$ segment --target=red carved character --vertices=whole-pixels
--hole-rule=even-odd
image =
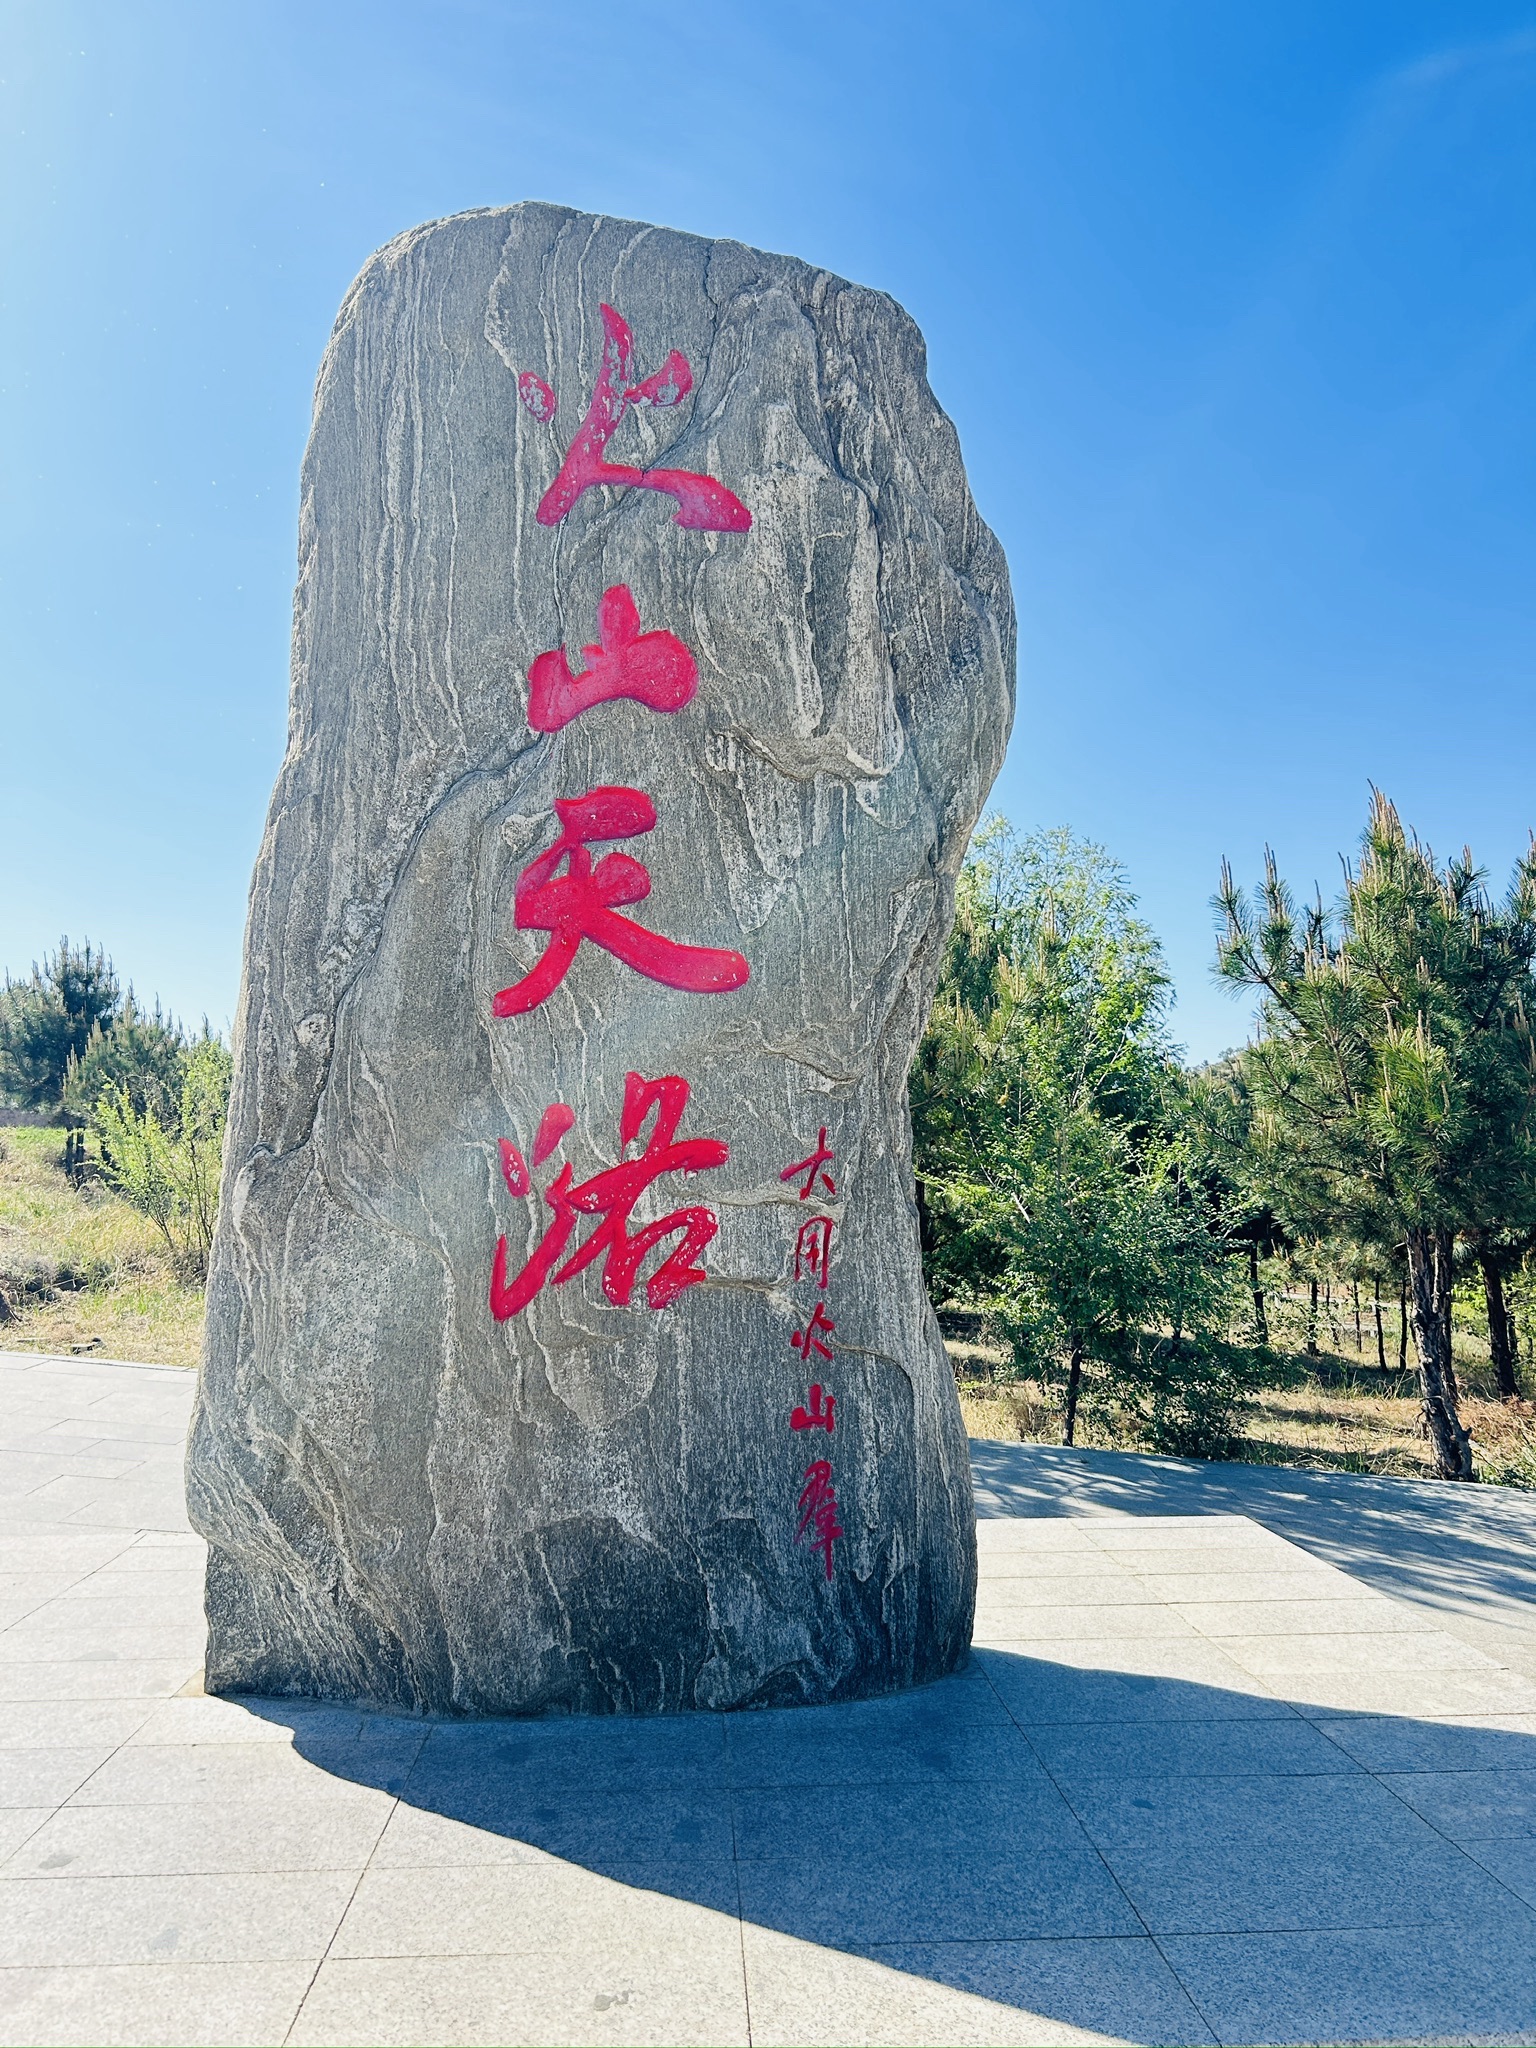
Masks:
[[[802,1221],[797,1234],[794,1273],[797,1282],[807,1275],[816,1280],[820,1289],[825,1291],[828,1286],[831,1242],[834,1225],[832,1217],[821,1214]]]
[[[491,1007],[498,1018],[519,1015],[540,1006],[563,980],[585,938],[603,948],[642,975],[670,987],[702,993],[726,992],[744,984],[751,974],[747,959],[732,950],[680,944],[619,915],[613,906],[641,901],[650,893],[651,879],[645,865],[625,854],[609,853],[594,865],[588,844],[649,833],[656,825],[655,805],[642,791],[624,786],[600,786],[579,797],[554,800],[561,831],[553,845],[524,868],[515,888],[515,924],[519,930],[544,930],[552,935],[538,963],[515,984],[496,993]],[[568,864],[564,876],[556,876],[562,860]]]
[[[518,375],[518,398],[530,415],[545,424],[554,417],[558,402],[555,393],[547,383],[531,371],[524,371]]]
[[[790,1425],[792,1431],[800,1432],[819,1427],[831,1434],[834,1429],[835,1396],[824,1395],[822,1385],[813,1383],[809,1389],[808,1406],[796,1405],[791,1414]]]
[[[529,1194],[531,1184],[527,1164],[519,1148],[510,1140],[503,1138],[498,1141],[502,1174],[509,1192],[517,1198]]]
[[[631,405],[647,404],[661,408],[677,404],[692,389],[692,371],[686,358],[674,349],[660,371],[631,384],[633,341],[628,325],[609,305],[599,308],[604,332],[601,364],[587,413],[568,450],[560,470],[537,509],[538,523],[552,527],[563,519],[587,489],[602,485],[628,486],[659,492],[677,499],[675,522],[680,527],[742,533],[751,527],[751,513],[724,485],[705,475],[664,467],[647,470],[605,461],[606,445]],[[529,371],[519,377],[519,399],[536,418],[549,419],[555,408],[555,394]]]
[[[693,655],[681,640],[667,630],[640,634],[638,609],[627,585],[607,588],[598,606],[599,645],[582,647],[588,667],[578,675],[573,673],[564,647],[540,654],[530,666],[529,724],[538,732],[555,732],[592,706],[621,697],[630,697],[661,713],[674,712],[689,702],[697,690],[697,668]]]
[[[660,1309],[707,1275],[693,1261],[718,1231],[718,1218],[707,1206],[682,1207],[631,1234],[627,1225],[636,1202],[655,1181],[669,1173],[692,1174],[726,1164],[730,1154],[726,1142],[712,1138],[675,1139],[690,1096],[690,1083],[677,1075],[650,1080],[630,1071],[620,1121],[620,1153],[636,1139],[654,1107],[655,1119],[643,1152],[572,1186],[572,1167],[566,1162],[544,1196],[555,1217],[515,1278],[507,1282],[507,1238],[498,1239],[491,1278],[490,1307],[498,1322],[526,1307],[547,1282],[562,1286],[602,1256],[604,1294],[616,1306],[628,1306],[641,1264],[654,1247],[681,1230],[683,1239],[646,1281],[646,1297],[652,1309]],[[564,1263],[556,1268],[581,1216],[603,1219]]]
[[[805,1177],[798,1198],[803,1201],[809,1199],[818,1176],[827,1193],[836,1196],[836,1186],[824,1169],[836,1156],[826,1143],[827,1131],[824,1125],[819,1131],[816,1149],[809,1157],[780,1171],[781,1181],[786,1182],[803,1173]]]
[[[832,1333],[837,1325],[826,1316],[824,1305],[817,1301],[811,1318],[804,1331],[791,1335],[791,1347],[800,1352],[806,1362],[810,1362],[812,1350],[830,1360],[833,1355],[831,1349],[821,1341],[818,1332]]]
[[[830,1581],[833,1575],[832,1542],[844,1534],[837,1522],[838,1509],[832,1482],[832,1467],[827,1460],[816,1460],[805,1469],[805,1485],[799,1498],[800,1520],[797,1532],[797,1542],[811,1533],[811,1548],[821,1551],[824,1558],[826,1578]]]
[[[549,1106],[544,1112],[536,1133],[533,1151],[533,1165],[538,1166],[554,1151],[565,1135],[575,1124],[575,1113],[568,1105],[556,1103]]]
[[[575,1121],[574,1112],[566,1105],[557,1103],[549,1106],[544,1112],[536,1133],[533,1151],[533,1164],[539,1166],[558,1145]],[[530,1193],[531,1181],[528,1166],[520,1149],[510,1140],[503,1138],[498,1141],[503,1177],[510,1193],[519,1198]]]

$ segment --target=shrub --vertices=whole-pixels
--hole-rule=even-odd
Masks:
[[[152,1107],[136,1108],[127,1084],[108,1090],[95,1107],[94,1123],[101,1142],[104,1173],[127,1201],[157,1225],[182,1276],[200,1281],[205,1277],[216,1215],[231,1072],[230,1054],[218,1039],[205,1035],[188,1051],[174,1126],[163,1122]]]
[[[1186,1340],[1141,1337],[1122,1371],[1121,1384],[1134,1389],[1142,1420],[1142,1439],[1156,1451],[1185,1458],[1222,1459],[1235,1456],[1242,1408],[1247,1396],[1275,1380],[1276,1368],[1266,1352],[1206,1338],[1197,1345]]]

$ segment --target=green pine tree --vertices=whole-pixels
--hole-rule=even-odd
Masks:
[[[152,1013],[140,1010],[130,987],[115,1018],[94,1024],[83,1052],[70,1057],[62,1093],[65,1112],[82,1126],[90,1121],[103,1094],[125,1088],[136,1111],[153,1110],[162,1123],[176,1119],[189,1048],[188,1036],[174,1021],[166,1019],[157,1003]]]
[[[0,998],[0,1093],[23,1108],[51,1111],[61,1107],[70,1061],[84,1055],[94,1029],[109,1029],[120,1013],[122,996],[110,961],[101,948],[73,947],[65,936],[54,954],[45,958],[41,969],[34,963],[30,979],[14,982],[7,976]]]
[[[1536,1053],[1528,1016],[1536,951],[1536,848],[1521,861],[1505,898],[1495,903],[1468,852],[1442,868],[1376,791],[1357,869],[1347,870],[1343,898],[1332,916],[1319,904],[1299,916],[1270,855],[1258,900],[1250,902],[1225,867],[1215,904],[1222,920],[1217,971],[1261,996],[1259,1034],[1243,1062],[1258,1110],[1253,1127],[1260,1172],[1296,1207],[1331,1218],[1332,1234],[1368,1245],[1405,1248],[1425,1425],[1441,1477],[1475,1478],[1471,1447],[1459,1413],[1449,1322],[1456,1238],[1528,1215],[1536,1188]]]

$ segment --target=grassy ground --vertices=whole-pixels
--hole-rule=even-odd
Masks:
[[[1362,1473],[1429,1477],[1433,1468],[1421,1426],[1415,1373],[1380,1372],[1344,1354],[1324,1354],[1321,1358],[1279,1357],[1275,1383],[1244,1403],[1237,1452],[1241,1461]],[[1484,1352],[1459,1332],[1456,1345],[1462,1416],[1472,1438],[1480,1477],[1489,1482],[1536,1488],[1536,1402],[1498,1402]],[[967,1429],[973,1436],[1058,1444],[1063,1440],[1060,1397],[1033,1381],[1002,1385],[984,1376],[1003,1360],[980,1345],[951,1342]],[[1141,1449],[1134,1415],[1092,1420],[1078,1430],[1078,1442],[1103,1448]]]
[[[203,1316],[202,1289],[180,1284],[157,1229],[91,1175],[75,1189],[62,1171],[64,1132],[54,1129],[6,1128],[0,1136],[0,1348],[60,1353],[91,1352],[115,1358],[188,1366],[197,1364]]]

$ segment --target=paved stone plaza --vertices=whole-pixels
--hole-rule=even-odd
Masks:
[[[1536,1500],[1491,1492],[996,1445],[975,1446],[983,1569],[974,1661],[965,1675],[909,1697],[841,1708],[669,1719],[452,1724],[201,1696],[200,1545],[185,1525],[179,1468],[192,1376],[168,1369],[1,1355],[0,2038],[12,2042],[972,2042],[1536,2040]]]

